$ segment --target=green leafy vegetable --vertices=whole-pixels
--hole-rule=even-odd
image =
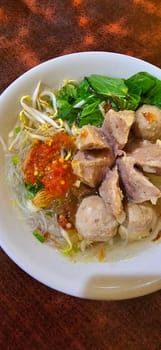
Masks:
[[[86,105],[82,111],[81,113],[81,117],[83,118],[89,115],[90,114],[94,113],[97,109],[98,111],[99,101],[95,101],[97,102],[94,102],[91,104]]]
[[[100,107],[102,105],[110,104],[115,111],[126,109],[136,110],[142,103],[152,104],[161,107],[161,81],[147,72],[140,72],[127,79],[115,78],[93,74],[83,79],[80,83],[70,82],[70,81],[58,92],[57,97],[58,117],[68,122],[70,126],[75,123],[80,127],[89,124],[99,126],[102,124],[104,117],[103,113]]]
[[[148,94],[143,100],[144,103],[148,104],[155,105],[161,108],[161,81],[159,80],[157,80],[155,86],[150,90]]]
[[[89,123],[93,125],[100,125],[102,120],[102,114],[99,109],[99,104],[100,100],[94,93],[90,91],[89,83],[85,78],[81,83],[76,85],[71,83],[67,83],[59,92],[57,96],[58,117],[64,120],[67,120],[70,126],[75,122],[80,127]]]
[[[155,105],[159,107],[161,107],[161,81],[157,79],[157,78],[146,72],[139,72],[128,79],[124,81],[128,87],[128,94],[131,99],[132,96],[132,102],[131,104],[129,103],[130,108],[135,110],[138,106],[144,103],[149,104]]]
[[[88,81],[86,77],[78,86],[77,89],[77,98],[76,103],[78,103],[83,100],[85,104],[86,103],[88,102],[91,103],[95,100],[96,96],[91,89]]]
[[[57,97],[61,99],[64,99],[70,103],[71,103],[76,100],[77,96],[77,86],[73,83],[70,82],[68,83],[62,87],[60,91],[58,93]]]
[[[125,84],[124,80],[123,79],[107,77],[106,76],[96,75],[94,74],[87,78],[89,83],[96,92],[101,95],[113,97],[122,97],[122,98],[126,97],[128,89],[128,88]]]
[[[38,230],[34,230],[33,233],[34,236],[42,243],[46,242],[45,241],[45,238],[44,237]]]
[[[137,94],[139,95],[143,95],[147,94],[155,85],[157,80],[158,79],[146,72],[139,72],[129,78],[125,80],[125,82],[128,88],[128,93],[130,93],[130,91],[136,91],[137,88]]]
[[[95,94],[105,101],[109,101],[112,105],[112,107],[116,110],[122,110],[126,108],[127,108],[128,103],[127,102],[127,96],[128,88],[125,83],[123,79],[107,77],[93,74],[89,77],[87,77],[89,83],[91,87],[95,92]]]
[[[136,109],[139,105],[141,101],[140,90],[138,94],[137,88],[136,90],[134,90],[136,89],[129,91],[129,94],[126,99],[125,109],[136,110]]]
[[[103,120],[103,116],[100,110],[99,109],[99,101],[95,100],[97,101],[90,104],[86,104],[86,105],[80,114],[79,119],[79,126],[82,127],[83,125],[90,124],[94,125],[99,126],[102,124]]]
[[[70,123],[74,122],[75,118],[76,120],[77,114],[76,110],[74,110],[72,105],[66,100],[61,98],[58,98],[57,101],[58,113],[58,117],[64,120],[68,120]]]
[[[43,184],[39,181],[34,185],[31,183],[25,183],[26,193],[26,197],[31,200],[33,199],[38,191],[43,188]]]

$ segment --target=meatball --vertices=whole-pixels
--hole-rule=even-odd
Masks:
[[[77,211],[76,216],[76,227],[78,231],[85,239],[96,242],[107,241],[117,233],[118,224],[111,212],[105,204],[102,198],[97,195],[93,195],[83,199]]]
[[[128,202],[125,209],[126,213],[126,218],[122,225],[119,228],[119,233],[122,239],[128,239],[128,241],[135,241],[148,236],[155,229],[157,222],[157,216],[156,212],[154,208],[150,203],[146,202],[139,204]]]
[[[137,137],[149,140],[153,142],[154,142],[158,139],[161,138],[161,109],[155,106],[149,105],[143,105],[136,111],[135,122],[133,128],[134,132]]]

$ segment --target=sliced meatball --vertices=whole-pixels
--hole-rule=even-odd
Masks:
[[[76,147],[80,150],[101,149],[105,149],[105,148],[109,149],[110,147],[101,129],[91,125],[85,125],[87,126],[83,126],[76,140]]]
[[[106,114],[104,122],[102,128],[103,131],[106,136],[109,143],[112,147],[115,154],[117,154],[117,151],[123,149],[126,144],[128,140],[129,133],[132,125],[134,121],[135,115],[134,111],[129,110],[125,110],[117,112],[111,109],[106,113]]]
[[[111,151],[105,150],[107,151],[103,151],[99,150],[101,151],[86,151],[84,152],[80,151],[75,155],[73,160],[72,163],[72,167],[74,174],[78,176],[82,182],[90,186],[91,187],[95,187],[100,184],[100,183],[104,177],[106,172],[106,169],[112,166],[114,162],[114,157]]]
[[[154,173],[161,175],[161,143],[159,142],[155,143],[151,143],[150,141],[145,140],[143,141],[136,141],[129,144],[126,150],[127,150],[127,155],[128,155],[134,158],[135,162],[135,164],[140,166],[145,172]]]
[[[135,163],[135,160],[131,157],[125,155],[122,157],[117,159],[117,163],[121,179],[124,186],[127,198],[132,202],[137,203],[141,203],[145,201],[149,200],[153,203],[151,204],[156,204],[158,199],[161,197],[161,191],[149,181],[147,177],[143,175],[143,173],[134,167]]]
[[[155,142],[157,139],[161,138],[161,109],[155,106],[149,105],[142,105],[136,112],[135,118],[135,122],[133,126],[133,129],[136,136],[137,137]]]
[[[109,169],[106,174],[106,176],[101,185],[99,188],[99,193],[102,198],[103,198],[104,202],[110,206],[112,213],[115,217],[118,222],[121,223],[124,221],[125,217],[124,209],[122,204],[123,194],[119,186],[119,177],[117,167],[116,165],[112,170]]]
[[[150,235],[156,227],[158,218],[154,207],[150,203],[146,202],[141,204],[137,204],[128,202],[125,209],[126,213],[126,218],[122,225],[119,228],[119,233],[122,239],[128,239],[128,241],[135,241],[146,237]]]
[[[111,213],[110,208],[107,208],[102,198],[97,195],[93,195],[83,199],[77,211],[76,216],[76,221],[75,225],[79,233],[86,239],[90,241],[96,242],[107,241],[116,235],[117,231],[118,225],[117,221]]]

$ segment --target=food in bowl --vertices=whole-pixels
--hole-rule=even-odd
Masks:
[[[65,81],[60,89],[55,91],[42,83],[38,84],[32,96],[22,96],[21,101],[22,110],[14,128],[9,134],[7,156],[8,178],[13,191],[14,201],[21,208],[33,227],[33,234],[42,242],[47,242],[53,245],[65,255],[73,257],[94,248],[98,251],[99,260],[103,260],[106,255],[106,246],[114,244],[117,239],[128,241],[140,240],[155,233],[158,237],[161,226],[160,214],[161,182],[161,100],[160,95],[161,81],[148,73],[140,72],[127,79],[114,78],[93,74],[84,78],[81,82],[71,80]]]

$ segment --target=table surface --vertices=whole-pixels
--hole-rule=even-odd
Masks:
[[[134,56],[148,61],[161,68],[161,11],[160,0],[63,0],[47,1],[29,0],[1,0],[0,16],[1,30],[0,72],[1,82],[0,88],[1,92],[13,81],[24,72],[38,64],[51,58],[72,52],[96,50],[117,52]],[[0,256],[0,312],[1,316],[0,337],[0,349],[14,349],[18,350],[39,349],[71,349],[82,350],[86,349],[129,350],[161,350],[161,290],[150,295],[131,300],[119,301],[92,301],[75,298],[53,290],[39,283],[24,272],[9,259],[1,249]]]

